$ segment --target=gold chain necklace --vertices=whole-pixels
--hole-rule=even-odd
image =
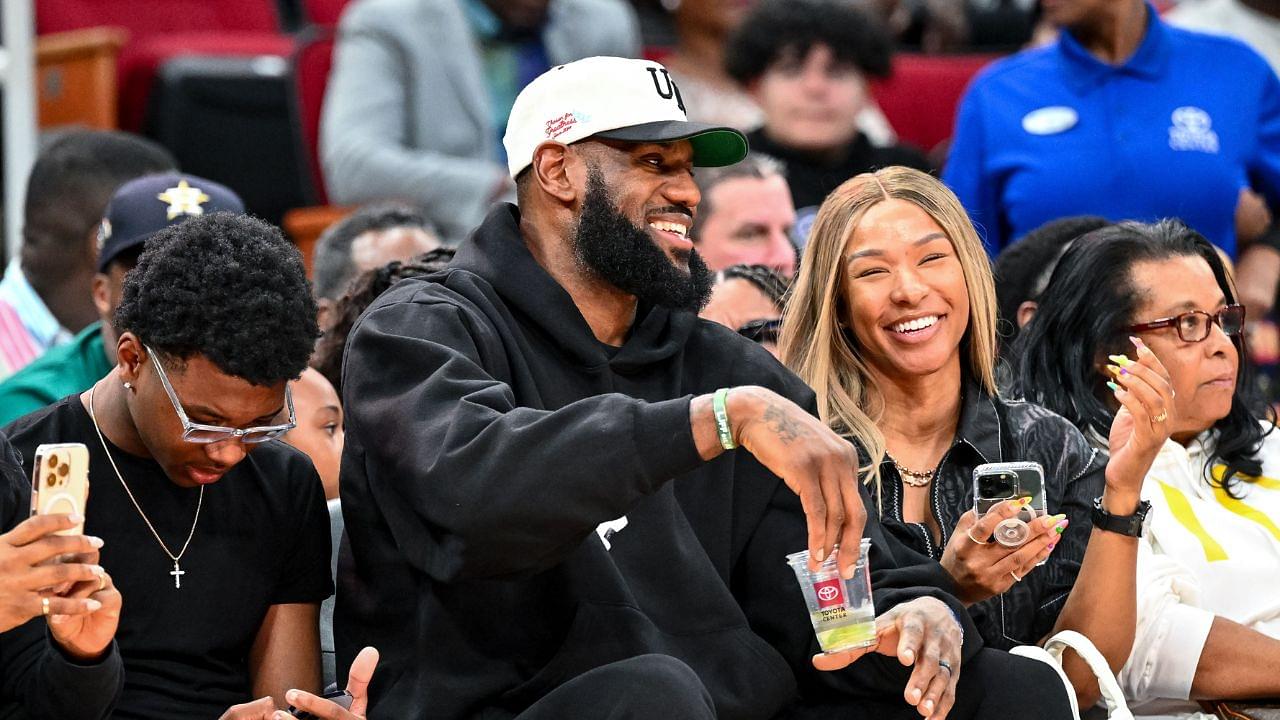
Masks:
[[[931,483],[936,471],[915,471],[905,467],[890,455],[887,456],[906,484],[913,487],[926,487]]]
[[[165,553],[173,562],[173,571],[168,573],[174,578],[175,589],[180,589],[181,577],[187,573],[180,568],[180,560],[186,552],[194,535],[199,519],[205,486],[201,485],[195,516],[189,534],[181,549],[176,555],[172,553],[138,503],[115,463],[96,418],[94,410],[94,393],[96,389],[96,384],[89,392],[89,404],[88,408],[91,419],[104,451],[116,475],[126,492],[130,500]]]

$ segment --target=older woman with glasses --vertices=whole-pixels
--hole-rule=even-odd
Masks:
[[[314,305],[299,254],[273,227],[247,217],[217,213],[188,220],[151,238],[135,269],[127,276],[117,315],[116,367],[90,389],[15,421],[7,431],[28,464],[39,444],[76,442],[89,448],[91,490],[85,514],[86,533],[104,539],[100,560],[124,598],[115,639],[124,665],[125,683],[113,716],[143,719],[216,718],[258,720],[286,707],[285,694],[290,689],[319,692],[320,662],[317,623],[319,603],[331,593],[328,520],[321,481],[304,455],[275,440],[296,424],[287,382],[304,370],[317,334]]]
[[[1115,670],[1125,662],[1132,637],[1137,541],[1120,520],[1140,511],[1139,487],[1165,436],[1165,424],[1151,420],[1170,402],[1168,384],[1154,355],[1128,349],[1136,358],[1124,383],[1142,391],[1123,396],[1125,408],[1111,430],[1112,461],[1105,464],[1072,424],[1039,406],[1002,399],[995,390],[996,302],[990,266],[976,232],[955,196],[935,178],[909,168],[892,167],[853,178],[833,191],[818,212],[784,318],[781,343],[783,361],[816,391],[820,417],[859,446],[884,524],[920,552],[934,558],[948,571],[988,645],[1001,648],[1038,643],[1058,630],[1078,630],[1092,639]],[[1046,514],[1030,521],[1022,544],[995,533],[1005,520],[1024,514],[1025,502],[1002,502],[978,519],[974,473],[981,465],[1000,462],[1034,462],[1042,466]],[[1099,697],[1092,674],[1083,666],[1068,662],[1067,672],[1085,706]]]
[[[1172,220],[1150,225],[1127,223],[1086,234],[1064,255],[1042,297],[1038,312],[1021,337],[1016,392],[1065,416],[1099,445],[1117,405],[1112,385],[1128,386],[1129,366],[1109,359],[1139,338],[1167,367],[1176,396],[1166,421],[1171,433],[1147,476],[1141,495],[1153,506],[1139,551],[1137,635],[1120,680],[1140,714],[1192,713],[1198,709],[1189,699],[1236,699],[1280,696],[1280,531],[1280,433],[1274,433],[1274,415],[1251,394],[1242,333],[1244,315],[1228,272],[1214,247],[1199,234]]]

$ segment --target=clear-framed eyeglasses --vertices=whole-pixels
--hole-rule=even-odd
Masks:
[[[183,427],[183,439],[190,443],[210,444],[235,439],[247,444],[260,443],[277,438],[296,427],[296,414],[290,390],[286,385],[285,398],[288,414],[288,422],[284,424],[246,428],[245,429],[195,423],[190,420],[177,396],[155,351],[143,345],[156,368],[158,376]]]

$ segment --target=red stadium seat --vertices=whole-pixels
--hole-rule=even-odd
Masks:
[[[892,74],[889,78],[873,82],[871,89],[877,102],[901,140],[928,152],[951,137],[959,101],[969,82],[980,69],[1000,56],[994,55],[925,55],[901,53],[894,57]]]
[[[298,41],[292,60],[292,74],[294,121],[293,125],[298,135],[299,154],[304,160],[303,176],[310,178],[313,191],[312,202],[323,205],[327,200],[318,148],[321,111],[331,68],[335,39],[331,29],[317,27]]]
[[[137,39],[151,35],[163,35],[194,30],[217,30],[235,32],[275,32],[279,27],[274,0],[39,0],[35,3],[37,28],[40,33],[55,32],[94,26],[109,25],[124,27]]]
[[[122,128],[135,131],[143,128],[150,91],[158,68],[169,58],[185,55],[244,56],[267,55],[287,58],[292,48],[291,40],[281,32],[275,0],[37,0],[36,7],[37,31],[42,34],[95,26],[117,26],[129,30],[130,40],[121,51],[119,60],[120,124]]]
[[[351,0],[302,0],[305,16],[310,24],[322,26],[335,26],[338,22],[342,12]]]

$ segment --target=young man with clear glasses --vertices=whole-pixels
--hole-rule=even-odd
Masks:
[[[124,608],[116,638],[125,667],[126,684],[115,711],[115,718],[273,718],[292,688],[318,693],[320,680],[317,617],[319,603],[331,593],[328,522],[320,480],[305,455],[274,439],[295,425],[287,384],[304,370],[316,336],[315,309],[298,252],[272,226],[244,216],[216,213],[188,220],[153,237],[127,280],[114,322],[119,332],[116,367],[90,389],[16,421],[7,430],[28,464],[40,443],[81,442],[89,448],[91,493],[86,512],[86,533],[105,539],[101,560],[123,595]]]

